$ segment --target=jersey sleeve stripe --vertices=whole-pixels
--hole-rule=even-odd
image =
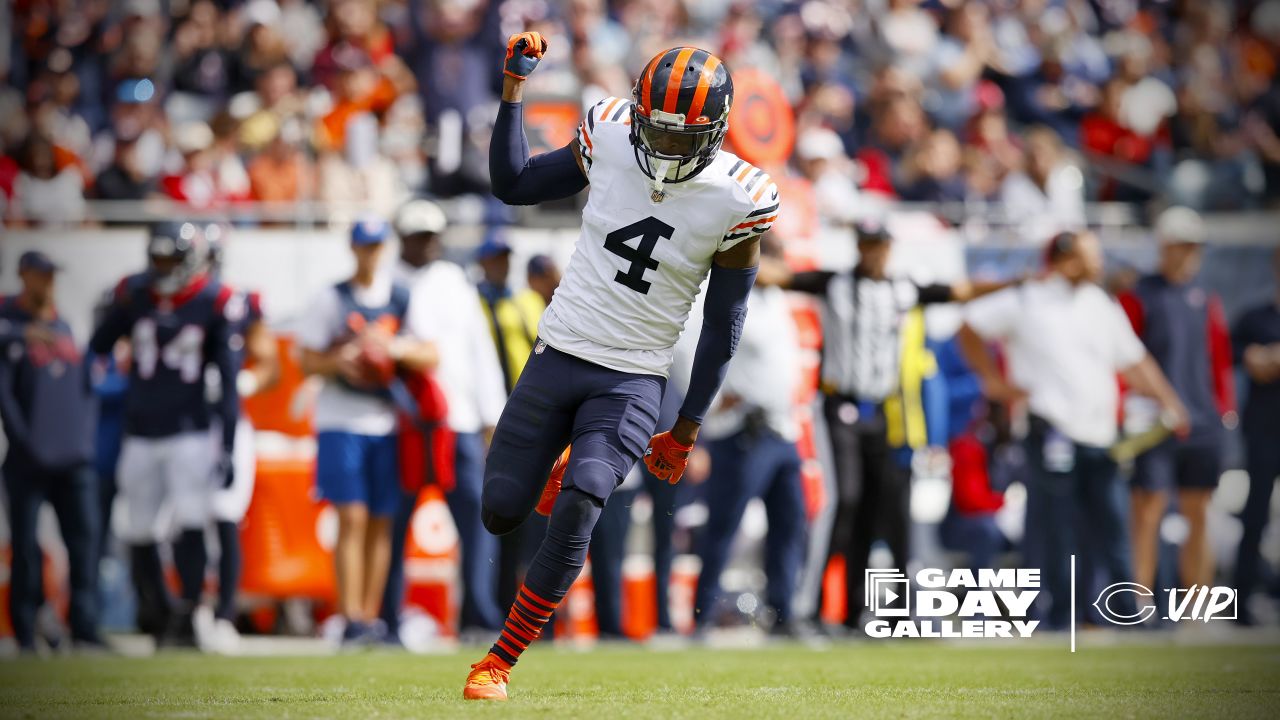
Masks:
[[[586,154],[589,155],[593,150],[593,145],[585,122],[580,125],[579,130],[583,145],[585,146]]]
[[[728,173],[731,177],[735,175],[739,168],[743,165],[745,161],[739,159],[730,169]]]
[[[763,223],[770,223],[776,219],[777,214],[742,223],[733,227],[731,230],[737,230],[749,227]]]
[[[735,179],[740,183],[753,168],[751,165],[745,165],[740,172],[736,175]]]
[[[629,102],[623,101],[614,113],[608,120],[612,122],[618,122],[626,111],[629,106]]]
[[[751,192],[754,187],[763,179],[768,180],[768,175],[759,169],[745,187],[746,192]]]
[[[749,218],[770,213],[775,211],[779,208],[779,204],[776,203],[771,206],[759,209],[750,213],[745,217]]]
[[[606,108],[602,111],[602,117],[607,118],[621,99],[617,97],[613,97]]]
[[[752,198],[753,202],[758,202],[763,195],[772,187],[771,199],[776,200],[777,198],[777,189],[776,185],[770,181],[760,187]]]

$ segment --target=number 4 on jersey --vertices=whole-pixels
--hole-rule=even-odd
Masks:
[[[651,257],[659,239],[671,239],[675,229],[655,217],[651,216],[614,231],[606,236],[604,245],[607,250],[631,263],[626,272],[617,271],[614,280],[641,294],[647,294],[652,284],[643,278],[645,271],[659,268],[659,262]],[[627,241],[640,236],[639,244],[634,248],[626,244]]]

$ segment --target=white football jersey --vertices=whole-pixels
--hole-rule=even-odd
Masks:
[[[578,130],[578,141],[590,185],[580,235],[568,266],[539,327],[539,337],[553,348],[596,364],[623,372],[668,376],[674,346],[716,253],[767,232],[779,212],[779,190],[766,173],[722,149],[706,169],[687,181],[665,184],[662,199],[655,198],[650,182],[638,166],[629,137],[631,102],[614,96],[592,107]]]

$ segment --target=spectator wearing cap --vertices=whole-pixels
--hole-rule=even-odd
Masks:
[[[979,299],[965,308],[965,321],[956,340],[979,381],[989,400],[1019,407],[1025,401],[1031,418],[1024,444],[1029,469],[1026,526],[1028,547],[1038,549],[1042,557],[1026,557],[1027,566],[1041,567],[1047,605],[1046,627],[1065,630],[1070,622],[1069,557],[1076,552],[1083,557],[1080,578],[1103,578],[1103,584],[1131,581],[1123,485],[1107,449],[1116,441],[1120,399],[1115,374],[1122,374],[1131,389],[1156,398],[1174,430],[1184,435],[1191,429],[1186,409],[1134,332],[1119,305],[1097,284],[1103,269],[1102,249],[1096,235],[1083,232],[1059,234],[1049,245],[1047,276]],[[1009,376],[1005,380],[985,342],[1002,342]],[[1097,589],[1086,581],[1081,598]]]
[[[408,289],[379,268],[390,230],[384,221],[369,218],[354,225],[350,239],[356,267],[354,276],[326,289],[310,303],[297,332],[303,373],[323,379],[313,419],[317,432],[316,484],[320,496],[337,508],[338,538],[335,550],[339,613],[345,618],[344,643],[361,644],[379,640],[383,633],[377,624],[391,555],[391,531],[401,494],[398,466],[397,417],[389,389],[396,366],[418,371],[435,365],[437,357],[435,346],[403,332],[411,297]]]
[[[815,271],[794,274],[772,265],[763,280],[824,298],[822,381],[825,415],[835,462],[836,510],[829,551],[846,559],[847,627],[857,628],[866,569],[872,542],[878,537],[885,537],[900,567],[909,562],[909,477],[891,459],[885,404],[900,386],[901,329],[904,316],[916,307],[933,303],[964,302],[1004,287],[1008,283],[973,283],[962,281],[949,285],[922,285],[887,274],[893,236],[883,225],[866,221],[857,228],[858,263],[850,272]]]
[[[428,199],[415,199],[400,207],[393,222],[401,243],[401,255],[395,271],[396,279],[411,290],[406,329],[416,337],[433,343],[439,350],[439,362],[433,375],[443,390],[449,408],[446,423],[455,436],[454,487],[444,494],[460,536],[463,595],[461,625],[491,631],[501,626],[502,618],[496,590],[499,540],[485,530],[480,521],[480,502],[486,446],[506,401],[506,392],[497,356],[476,289],[460,266],[443,258],[442,235],[447,228],[447,218],[441,207]],[[401,568],[394,567],[382,618],[394,627],[403,592]],[[402,513],[397,519],[395,540],[402,543],[414,503],[401,504]]]
[[[1241,365],[1248,379],[1247,398],[1242,415],[1242,426],[1246,447],[1246,465],[1249,476],[1249,492],[1241,516],[1243,531],[1236,563],[1235,586],[1239,594],[1239,621],[1246,624],[1253,624],[1255,619],[1248,602],[1260,579],[1265,577],[1261,563],[1261,544],[1271,511],[1273,490],[1280,473],[1280,443],[1276,442],[1276,429],[1280,427],[1280,249],[1276,250],[1272,259],[1276,283],[1272,300],[1249,309],[1240,316],[1233,330],[1233,343],[1236,362]]]
[[[0,298],[0,411],[9,445],[3,465],[12,551],[9,610],[19,648],[34,651],[36,616],[43,601],[42,554],[37,539],[37,519],[45,500],[53,506],[68,554],[71,592],[70,619],[72,642],[79,646],[102,646],[97,629],[98,483],[92,466],[95,407],[87,366],[67,323],[59,316],[54,303],[56,265],[41,251],[29,251],[20,256],[18,270],[23,290],[16,296]],[[60,637],[46,635],[46,640],[54,645]]]
[[[490,230],[475,253],[475,258],[482,271],[482,278],[478,285],[486,321],[496,344],[508,392],[513,388],[535,343],[540,318],[546,303],[536,292],[514,292],[509,283],[511,249],[498,230]]]
[[[1214,565],[1207,538],[1207,508],[1223,468],[1224,419],[1235,417],[1234,379],[1230,337],[1220,298],[1197,280],[1203,257],[1204,229],[1200,215],[1187,207],[1173,206],[1159,216],[1154,230],[1161,247],[1157,272],[1144,277],[1119,299],[1134,329],[1190,413],[1190,434],[1167,440],[1135,458],[1131,493],[1132,541],[1135,581],[1152,589],[1156,588],[1159,529],[1172,491],[1177,490],[1177,512],[1187,520],[1189,532],[1182,545],[1178,587],[1213,584]],[[1130,415],[1139,414],[1151,401],[1137,396],[1125,404]],[[1150,410],[1144,420],[1149,424],[1159,421]],[[1140,424],[1145,418],[1128,418]]]

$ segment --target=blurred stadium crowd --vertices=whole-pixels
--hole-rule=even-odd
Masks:
[[[325,626],[350,642],[460,634],[488,640],[510,603],[541,528],[536,521],[500,542],[480,529],[475,505],[485,438],[536,337],[538,318],[559,280],[556,258],[524,255],[497,230],[450,264],[440,245],[452,215],[424,198],[481,198],[485,223],[508,224],[517,216],[488,195],[487,151],[506,35],[528,28],[545,33],[552,48],[526,90],[534,151],[568,142],[584,108],[609,95],[626,96],[642,61],[677,41],[715,50],[741,79],[740,98],[766,102],[763,128],[747,113],[729,144],[763,152],[806,193],[807,222],[841,230],[862,261],[858,274],[778,271],[754,293],[743,350],[684,482],[674,489],[637,469],[605,507],[582,588],[595,602],[567,602],[558,631],[577,635],[583,605],[599,638],[622,638],[756,622],[785,636],[859,625],[862,568],[893,562],[904,568],[938,557],[960,566],[1051,565],[1064,556],[1068,505],[1106,521],[1078,538],[1097,578],[1135,577],[1154,588],[1229,580],[1242,590],[1240,620],[1251,622],[1249,591],[1275,589],[1267,543],[1280,408],[1280,304],[1262,287],[1211,285],[1195,277],[1215,224],[1182,207],[1156,231],[1157,272],[1117,283],[1125,312],[1100,293],[1078,332],[1105,314],[1130,321],[1106,330],[1116,360],[1085,385],[1114,418],[1122,401],[1107,390],[1148,351],[1173,389],[1157,406],[1124,403],[1128,434],[1159,434],[1157,415],[1194,416],[1200,455],[1168,450],[1131,496],[1116,467],[1112,431],[1084,439],[1017,409],[1050,373],[1018,375],[1007,347],[997,366],[1011,378],[1007,387],[960,341],[927,337],[921,306],[982,294],[891,277],[889,253],[905,244],[875,223],[894,202],[955,203],[1016,228],[1049,279],[982,289],[997,294],[962,318],[976,341],[1051,342],[1017,337],[1009,312],[1052,303],[1058,285],[1101,281],[1101,256],[1084,228],[1090,203],[1175,204],[1205,212],[1274,209],[1280,196],[1280,2],[837,0],[734,2],[727,0],[328,0],[0,0],[0,23],[15,28],[0,48],[0,227],[40,230],[145,220],[148,209],[106,213],[107,201],[171,200],[164,213],[235,216],[235,227],[198,223],[195,279],[217,269],[216,240],[232,244],[261,207],[288,211],[308,201],[374,213],[350,232],[360,280],[371,246],[399,244],[383,258],[415,303],[439,303],[419,334],[407,305],[404,332],[425,343],[449,404],[449,480],[406,493],[358,553],[385,554],[390,576],[349,597],[331,571],[349,516],[322,550],[314,539],[323,513],[310,495],[316,463],[258,465],[254,505],[210,520],[208,558],[193,534],[155,555],[124,553],[107,528],[118,458],[128,353],[94,377],[99,400],[117,416],[99,427],[93,454],[98,482],[81,473],[62,483],[79,497],[40,490],[56,507],[68,550],[95,560],[70,567],[70,600],[36,576],[8,598],[21,646],[58,642],[65,609],[73,642],[95,647],[98,626],[142,628],[168,643],[201,640],[206,649],[234,653],[239,631],[306,631],[329,615],[359,622]],[[249,350],[250,361],[284,364],[239,390],[254,421],[309,438],[321,421],[297,422],[298,406],[323,403],[307,373],[331,384],[346,371],[318,356],[341,338],[321,330],[323,297],[281,328],[283,353]],[[78,259],[32,254],[16,264],[25,290],[5,300],[1,341],[23,349],[51,343],[30,303],[49,300],[55,269]],[[1249,475],[1233,485],[1239,521],[1220,543],[1207,530],[1223,516],[1207,507],[1237,436],[1236,385],[1250,387],[1244,419]],[[325,578],[290,585],[317,606],[262,614],[271,562],[322,558]],[[210,577],[235,578],[242,569],[223,560],[244,535],[244,585],[222,584],[214,618],[192,618]],[[167,581],[186,627],[177,632],[142,586],[192,562]],[[1036,492],[1041,469],[1052,479],[1078,472],[1080,498]],[[802,258],[781,219],[766,255]],[[30,507],[8,501],[11,534],[34,532]],[[877,376],[873,389],[829,375],[836,362],[861,363],[848,378]],[[90,542],[60,518],[64,512],[94,517]],[[833,320],[857,329],[843,358],[830,330]],[[778,154],[768,127],[784,116],[795,127]],[[851,307],[829,283],[872,284]],[[29,410],[21,373],[0,377]],[[435,618],[405,632],[403,606]],[[1044,607],[1038,616],[1061,627],[1063,610]],[[25,350],[8,350],[0,366],[15,365]],[[677,380],[665,411],[679,407]],[[135,590],[119,573],[128,559]]]
[[[314,200],[370,203],[387,212],[411,195],[486,193],[488,131],[500,87],[491,67],[509,33],[528,27],[550,37],[552,52],[528,92],[585,107],[607,95],[627,96],[641,63],[666,44],[681,42],[713,48],[737,71],[758,68],[782,86],[780,101],[795,108],[798,136],[792,157],[796,169],[818,183],[822,209],[839,220],[859,211],[861,194],[922,201],[1000,201],[1013,217],[1045,216],[1078,223],[1084,200],[1144,201],[1158,194],[1201,210],[1273,206],[1280,194],[1280,90],[1275,83],[1280,7],[1276,2],[1013,0],[962,3],[945,0],[766,0],[762,2],[651,0],[488,0],[404,2],[400,0],[5,0],[0,15],[14,31],[0,41],[0,196],[8,223],[69,223],[93,217],[83,199],[136,200],[162,195],[203,209],[237,203]]]

